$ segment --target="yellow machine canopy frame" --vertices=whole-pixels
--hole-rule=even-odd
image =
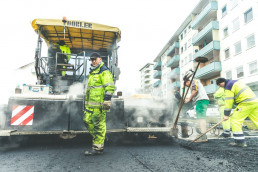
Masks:
[[[99,24],[89,22],[69,20],[67,20],[64,23],[63,20],[51,19],[34,19],[32,22],[32,26],[36,33],[40,31],[40,35],[45,41],[48,45],[57,43],[62,40],[69,46],[73,53],[78,53],[82,51],[92,50],[95,51],[105,51],[109,52],[112,47],[115,43],[119,42],[121,37],[121,32],[118,28],[110,26]]]

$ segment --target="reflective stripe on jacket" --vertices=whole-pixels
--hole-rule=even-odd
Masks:
[[[256,95],[254,93],[247,85],[239,81],[234,80],[230,80],[226,83],[225,90],[225,104],[224,115],[229,116],[231,112],[234,102],[237,104],[248,102],[257,101]]]
[[[90,72],[88,81],[86,93],[85,98],[85,105],[88,107],[95,108],[99,108],[103,105],[105,93],[107,95],[112,95],[114,91],[115,88],[112,75],[108,68],[105,66],[103,62],[102,62],[99,67],[94,70],[95,71]]]

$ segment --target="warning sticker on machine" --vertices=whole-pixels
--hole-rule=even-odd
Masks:
[[[13,108],[12,112],[11,125],[32,125],[33,121],[34,110],[34,106],[20,105],[14,105]]]

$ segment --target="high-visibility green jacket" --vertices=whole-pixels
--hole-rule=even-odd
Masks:
[[[106,100],[110,100],[115,88],[112,75],[108,68],[105,66],[103,62],[102,62],[99,67],[98,67],[94,70],[90,72],[88,81],[85,99],[85,103],[86,107],[97,108],[101,108],[103,105],[104,99]]]
[[[225,89],[221,87],[219,87],[219,88],[214,94],[214,98],[216,99],[219,106],[224,106],[225,104]]]
[[[72,54],[71,53],[69,46],[65,45],[61,46],[60,44],[59,47],[62,53]],[[70,55],[67,55],[67,60],[69,61],[71,57]]]
[[[245,84],[239,81],[235,80],[230,80],[226,83],[225,88],[225,104],[224,115],[229,116],[233,107],[234,102],[237,104],[248,102],[257,102],[258,100],[256,96],[252,90]]]

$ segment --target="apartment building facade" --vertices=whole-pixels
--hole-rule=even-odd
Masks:
[[[215,81],[219,77],[225,77],[229,79],[235,79],[242,80],[250,86],[253,90],[257,92],[258,82],[257,72],[258,50],[256,46],[255,46],[258,28],[255,24],[255,20],[258,20],[258,0],[225,0],[201,0],[191,12],[189,16],[184,21],[158,55],[153,61],[157,64],[162,64],[159,69],[153,68],[163,74],[155,86],[154,83],[154,92],[156,90],[160,92],[163,98],[167,98],[173,89],[182,87],[182,80],[185,73],[190,69],[194,70],[197,64],[193,60],[200,56],[208,57],[208,62],[200,65],[195,77],[201,81],[207,93],[211,100],[213,99],[213,95],[218,88]],[[172,80],[171,78],[176,78]]]
[[[142,72],[141,73],[141,92],[145,94],[151,94],[153,90],[153,81],[154,83],[153,74],[153,65],[152,63],[148,63],[138,71]]]
[[[218,16],[220,23],[220,28],[221,52],[220,57],[221,55],[222,70],[221,75],[228,79],[240,80],[244,82],[248,85],[258,94],[258,68],[257,64],[258,58],[258,49],[257,45],[258,29],[257,23],[258,19],[258,0],[231,0],[229,1],[218,1]]]

